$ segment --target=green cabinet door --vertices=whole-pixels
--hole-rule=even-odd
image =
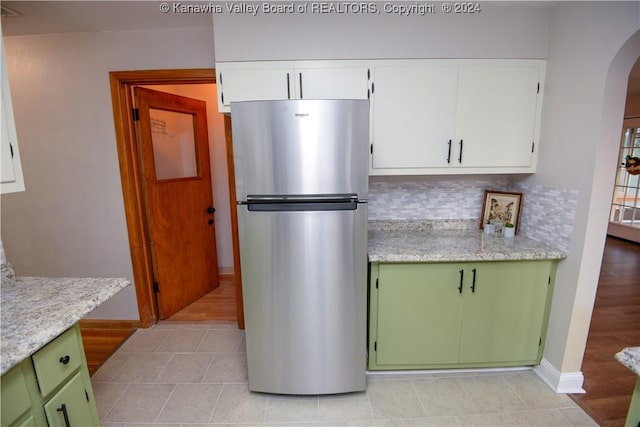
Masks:
[[[516,366],[538,364],[541,357],[549,309],[555,261],[520,261],[441,263],[375,263],[371,265],[369,331],[369,370]]]
[[[459,289],[461,268],[454,264],[380,264],[378,274],[378,287],[371,292],[377,292],[377,314],[376,365],[383,366],[394,365],[398,368],[409,368],[428,363],[443,364],[457,362],[462,321],[462,295]]]
[[[17,420],[31,408],[31,403],[28,389],[23,371],[23,363],[16,366],[2,376],[0,383],[1,423],[2,426],[9,426]]]
[[[88,393],[82,374],[79,372],[69,380],[44,406],[46,417],[50,427],[59,426],[63,427],[68,426],[89,426],[96,425],[92,412],[92,406],[89,402]]]
[[[523,364],[537,363],[549,283],[551,261],[512,261],[510,262],[487,262],[467,267],[471,281],[464,289],[464,311],[459,363],[463,364],[476,363],[498,363],[518,361]]]

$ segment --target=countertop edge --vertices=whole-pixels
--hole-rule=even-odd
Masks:
[[[81,304],[81,308],[75,307],[72,311],[51,313],[49,322],[46,315],[41,318],[37,319],[38,328],[29,328],[27,324],[21,329],[12,328],[6,322],[13,323],[13,313],[6,313],[12,309],[2,306],[2,318],[1,331],[2,343],[1,352],[0,375],[4,374],[12,368],[34,354],[40,349],[71,327],[86,315],[131,284],[127,278],[59,278],[37,277],[17,277],[9,280],[19,286],[64,286],[72,283],[76,286],[102,284],[91,296],[76,302]],[[7,285],[3,283],[3,291]],[[44,322],[47,327],[41,327]],[[72,306],[72,300],[68,304]],[[3,303],[5,299],[3,295]]]
[[[615,359],[619,362],[640,377],[640,347],[628,347],[615,354]]]

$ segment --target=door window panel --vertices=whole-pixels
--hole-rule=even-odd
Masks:
[[[196,177],[198,174],[194,128],[194,118],[192,114],[150,108],[149,110],[156,180],[161,180]]]

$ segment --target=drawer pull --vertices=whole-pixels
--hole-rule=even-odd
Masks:
[[[65,424],[66,427],[71,427],[70,424],[67,410],[65,404],[62,404],[61,407],[56,409],[57,412],[62,412],[64,418]]]
[[[477,271],[475,267],[474,269],[472,269],[473,276],[471,289],[473,294],[474,292],[475,294],[476,279],[476,275]]]
[[[59,359],[59,362],[63,364],[63,365],[67,365],[70,361],[70,357],[69,355],[65,355]]]

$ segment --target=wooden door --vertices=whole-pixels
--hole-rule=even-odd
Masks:
[[[213,202],[205,102],[143,88],[135,87],[134,93],[138,114],[137,128],[144,184],[146,217],[149,233],[153,265],[154,283],[157,299],[159,318],[165,319],[219,286],[215,235]]]

